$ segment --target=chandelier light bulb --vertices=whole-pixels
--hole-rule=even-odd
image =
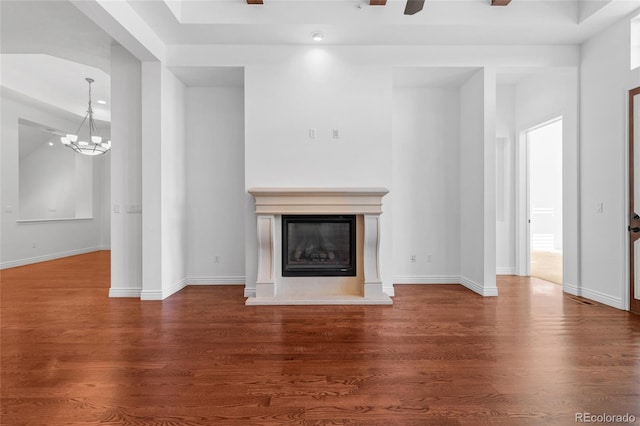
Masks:
[[[66,136],[68,140],[69,141],[73,143],[77,142],[78,140],[78,136],[73,134],[67,134],[67,136]]]
[[[94,144],[100,144],[102,141],[102,137],[98,136],[92,136],[91,139]]]
[[[62,144],[65,145],[69,145],[71,142],[68,137],[64,136],[66,137],[61,137],[60,139]]]

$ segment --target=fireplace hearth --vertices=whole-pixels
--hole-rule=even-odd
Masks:
[[[282,215],[282,276],[288,277],[301,276],[356,276],[356,220],[355,215]]]

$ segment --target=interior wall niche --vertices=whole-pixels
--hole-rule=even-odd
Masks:
[[[93,198],[93,165],[91,157],[77,154],[60,142],[60,136],[65,135],[64,131],[19,118],[19,198],[18,221],[54,220],[91,218],[93,214],[92,210]]]

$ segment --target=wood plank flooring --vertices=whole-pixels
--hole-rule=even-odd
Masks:
[[[640,421],[640,317],[598,304],[585,304],[561,292],[561,287],[541,280],[499,276],[499,298],[483,298],[458,285],[397,285],[393,306],[244,306],[243,286],[191,286],[161,302],[109,298],[109,252],[95,253],[1,271],[1,425],[264,425],[305,424],[426,425],[574,425],[576,413],[634,415]]]

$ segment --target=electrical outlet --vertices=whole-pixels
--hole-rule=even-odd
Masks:
[[[214,255],[214,263],[219,264],[220,262],[220,256],[216,255],[215,257]]]
[[[340,135],[339,133],[339,129],[332,129],[332,138],[335,139],[339,139]]]
[[[415,263],[416,261],[416,255],[411,255],[410,258],[410,262]]]
[[[430,263],[432,262],[432,256],[433,255],[429,254],[427,256],[427,262]]]

